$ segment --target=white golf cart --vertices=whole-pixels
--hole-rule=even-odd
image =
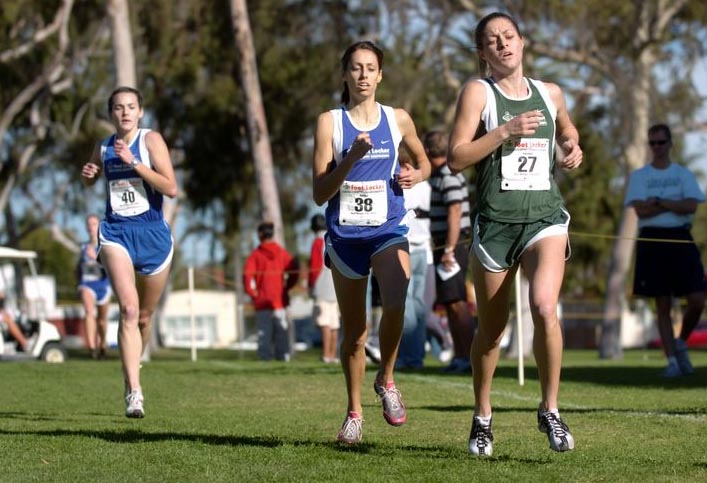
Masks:
[[[15,312],[15,321],[31,344],[30,350],[26,352],[16,349],[16,342],[10,335],[4,323],[0,320],[0,361],[10,360],[14,361],[36,359],[54,363],[60,363],[66,361],[66,351],[62,343],[61,336],[56,326],[48,322],[40,303],[36,318],[29,318],[25,313]],[[37,253],[33,251],[23,251],[0,246],[0,265],[9,262],[22,261],[26,263],[33,280],[37,280],[37,273],[34,261],[37,257]],[[12,299],[17,303],[17,297],[16,288],[14,295],[6,292],[12,288],[6,279],[4,270],[0,270],[0,275],[3,279],[1,284],[5,289],[5,301]],[[15,282],[14,287],[19,285]]]

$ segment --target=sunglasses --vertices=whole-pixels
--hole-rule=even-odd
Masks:
[[[651,146],[662,145],[660,146],[667,144],[668,142],[668,140],[652,140],[647,143]]]

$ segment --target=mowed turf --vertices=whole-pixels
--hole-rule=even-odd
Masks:
[[[676,482],[707,481],[707,352],[692,351],[696,375],[668,381],[659,376],[665,360],[659,351],[627,351],[623,361],[601,361],[595,351],[566,351],[560,397],[561,413],[576,438],[575,451],[555,454],[535,425],[539,388],[534,361],[527,361],[525,386],[518,386],[515,361],[501,361],[493,386],[494,422],[494,457],[484,460],[472,459],[466,450],[473,403],[470,376],[440,374],[440,364],[431,360],[425,370],[395,375],[408,409],[408,422],[399,429],[386,425],[372,387],[375,367],[369,366],[364,387],[364,443],[352,448],[341,447],[334,442],[346,410],[346,395],[340,367],[318,363],[318,350],[301,353],[290,363],[266,363],[255,360],[254,354],[229,351],[200,351],[198,363],[189,361],[189,351],[161,350],[142,370],[147,418],[133,421],[124,417],[123,386],[116,351],[108,361],[97,362],[76,356],[63,364],[0,362],[0,482],[279,482],[327,482],[586,481]]]

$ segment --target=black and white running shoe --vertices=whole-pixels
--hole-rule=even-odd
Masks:
[[[551,449],[560,452],[568,451],[574,449],[574,440],[572,435],[569,430],[568,426],[563,422],[557,410],[544,412],[539,410],[537,414],[539,431],[547,434]]]
[[[490,418],[487,425],[478,416],[474,416],[472,424],[471,431],[469,438],[469,451],[471,455],[483,457],[491,456],[493,451],[493,445],[492,422]]]

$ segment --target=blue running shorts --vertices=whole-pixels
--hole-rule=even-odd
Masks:
[[[326,250],[325,255],[325,263],[330,269],[332,265],[345,277],[351,279],[367,278],[371,268],[371,259],[377,253],[393,245],[403,244],[406,251],[408,251],[407,226],[401,225],[396,232],[384,235],[365,242],[334,242],[329,236],[325,235]]]
[[[82,288],[88,289],[92,293],[97,305],[103,305],[109,302],[112,294],[112,289],[110,284],[108,280],[100,280],[96,281],[84,282],[78,285],[79,293]]]
[[[99,227],[99,241],[98,252],[104,246],[117,247],[123,249],[132,261],[135,271],[143,275],[156,275],[168,267],[172,259],[174,244],[170,228],[165,221],[147,222],[128,222],[110,223],[102,221]]]

